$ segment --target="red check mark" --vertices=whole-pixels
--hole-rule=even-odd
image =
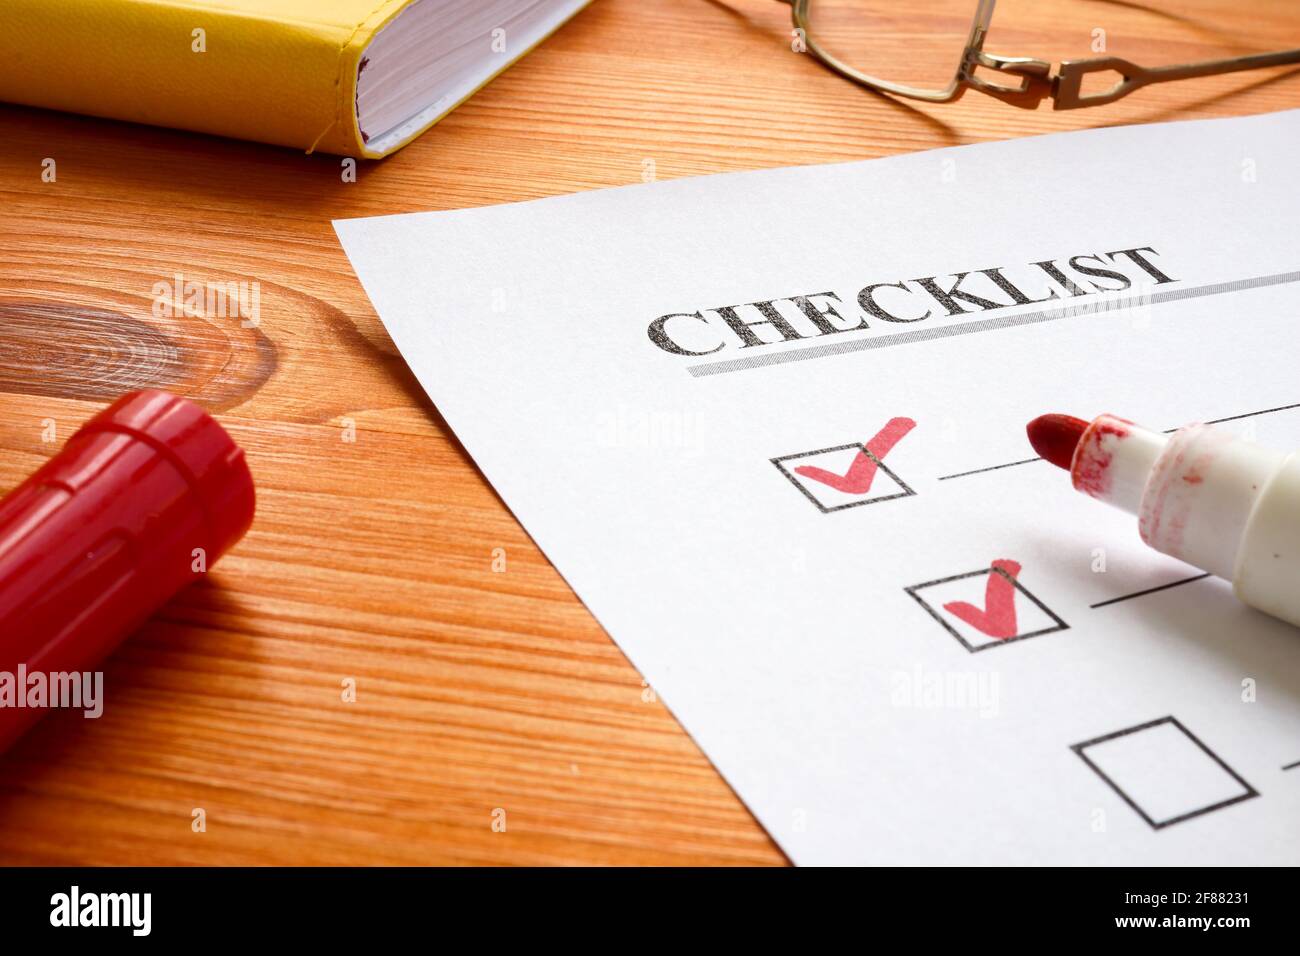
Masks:
[[[956,601],[943,605],[945,610],[987,636],[1002,640],[1017,636],[1017,618],[1014,600],[1016,589],[1013,583],[1022,567],[1018,562],[1005,559],[997,559],[992,562],[986,585],[985,605],[983,609],[966,602]]]
[[[842,493],[860,495],[869,491],[876,475],[879,463],[899,441],[915,427],[915,421],[904,417],[894,417],[865,446],[867,452],[859,452],[846,473],[842,475],[813,466],[801,466],[794,469],[795,473],[801,476],[824,484]]]

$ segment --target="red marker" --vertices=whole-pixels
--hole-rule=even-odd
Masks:
[[[124,396],[77,431],[58,454],[0,502],[0,678],[8,674],[10,687],[22,695],[27,688],[14,686],[14,674],[49,682],[54,674],[83,674],[93,670],[116,645],[181,588],[198,577],[245,534],[254,514],[254,488],[242,451],[218,423],[196,404],[160,391],[143,391]],[[0,752],[5,749],[46,711],[0,696]]]
[[[1039,417],[1028,425],[1029,440],[1041,457],[1070,472],[1075,488],[1137,517],[1140,536],[1151,547],[1233,582],[1235,593],[1244,603],[1300,626],[1300,453],[1282,454],[1205,425],[1194,424],[1165,435],[1109,414],[1089,422],[1068,416],[1052,414]]]

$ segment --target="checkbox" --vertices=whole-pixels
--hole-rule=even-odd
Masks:
[[[911,586],[903,589],[951,636],[972,653],[1068,629],[1068,625],[1019,581],[1020,565],[1016,562],[999,558],[988,567]]]
[[[1074,745],[1070,748],[1154,829],[1160,829],[1260,795],[1246,781],[1175,718],[1167,716]]]
[[[864,444],[852,443],[844,445],[793,454],[771,459],[781,473],[814,505],[824,514],[868,504],[911,496],[916,493]]]

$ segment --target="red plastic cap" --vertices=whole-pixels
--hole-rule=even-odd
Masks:
[[[197,503],[205,513],[210,535],[207,550],[209,561],[214,561],[237,543],[251,526],[256,505],[254,484],[243,452],[220,424],[198,405],[184,398],[158,390],[144,390],[126,394],[93,418],[78,432],[78,436],[102,432],[119,432],[149,443],[176,466],[191,487]]]
[[[160,391],[142,391],[124,396],[81,428],[53,458],[0,501],[0,672],[56,673],[90,671],[127,636],[185,586],[203,576],[251,527],[255,506],[254,486],[242,451],[220,425],[195,403]],[[32,708],[0,708],[0,751],[9,745],[43,712]]]

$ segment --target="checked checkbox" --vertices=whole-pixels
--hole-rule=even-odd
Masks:
[[[795,487],[824,514],[866,504],[910,496],[916,494],[884,462],[885,456],[916,424],[909,418],[893,418],[866,444],[854,443],[773,458],[772,462]]]
[[[1010,559],[996,559],[986,568],[904,588],[946,632],[972,653],[1030,638],[1068,629],[1068,625],[1020,582],[1021,564]]]

